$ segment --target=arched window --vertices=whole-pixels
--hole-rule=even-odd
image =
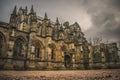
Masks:
[[[0,56],[4,53],[3,49],[5,48],[5,38],[3,34],[1,32],[0,34]]]
[[[35,48],[35,58],[40,58],[40,45],[36,43]]]
[[[17,39],[16,40],[14,44],[14,52],[13,56],[22,56],[23,58],[24,54],[22,52],[24,43],[23,39],[19,38]]]
[[[40,42],[35,42],[35,44],[34,42],[32,46],[33,46],[32,52],[35,56],[35,58],[40,58],[41,48],[40,44],[38,43]]]
[[[52,43],[53,44],[49,44],[49,46],[51,50],[51,60],[55,60],[56,58],[56,45]]]
[[[3,46],[4,40],[3,38],[0,34],[0,56],[2,55],[2,51],[4,44]]]
[[[54,50],[52,48],[51,54],[51,58],[53,61],[54,57]]]
[[[94,60],[94,62],[101,62],[101,53],[96,52],[96,53],[93,54]]]

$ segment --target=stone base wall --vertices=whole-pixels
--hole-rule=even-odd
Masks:
[[[70,70],[74,69],[73,70],[77,69],[76,70],[78,69],[79,70],[85,69],[85,68],[84,64],[79,64],[81,63],[77,64],[79,63],[75,64],[71,64],[73,65],[69,68],[67,68],[64,66],[64,62],[49,62],[45,61],[47,62],[42,61],[44,62],[40,61],[37,62],[33,61],[27,61],[27,66],[26,64],[27,69],[26,70],[66,70],[70,69]],[[5,59],[0,59],[0,70],[24,70],[24,60],[19,60]],[[108,68],[109,69],[116,68],[120,68],[120,63],[94,63],[96,64],[92,63],[94,64],[89,64],[88,68],[87,69],[104,69]]]

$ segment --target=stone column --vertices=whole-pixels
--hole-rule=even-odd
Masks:
[[[89,68],[92,69],[93,61],[92,55],[93,54],[89,53]]]
[[[48,55],[47,54],[48,58],[48,64],[47,68],[50,69],[52,69],[51,62],[51,49],[49,48],[47,48],[46,51]]]
[[[8,52],[8,57],[11,58],[13,57],[14,52],[13,48],[14,50],[14,41],[9,41]]]
[[[64,63],[64,52],[62,50],[62,67],[65,68]]]
[[[101,52],[102,62],[102,68],[106,68],[107,67],[105,63],[106,59],[105,58],[105,53],[103,52]]]
[[[44,49],[43,47],[41,50],[41,59],[42,61],[45,60]]]
[[[80,58],[80,66],[79,64],[80,69],[84,69],[84,60],[83,53],[81,53]]]
[[[73,69],[76,69],[75,59],[75,55],[73,53],[72,57]]]

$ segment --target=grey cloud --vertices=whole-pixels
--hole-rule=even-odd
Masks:
[[[120,0],[113,0],[111,1],[111,5],[112,5],[119,10],[120,10]]]
[[[91,17],[91,20],[93,24],[91,28],[88,30],[86,32],[87,37],[96,36],[97,36],[101,35],[104,39],[112,41],[120,41],[120,15],[116,15],[120,13],[120,11],[118,10],[119,8],[120,9],[120,6],[116,4],[119,4],[120,0],[111,0],[113,1],[107,0],[101,0],[103,1],[97,0],[98,1],[93,0],[90,2],[87,0],[86,1],[86,5],[84,5],[86,8],[88,13]],[[116,11],[116,7],[118,8],[117,10]],[[115,19],[118,18],[118,20]]]

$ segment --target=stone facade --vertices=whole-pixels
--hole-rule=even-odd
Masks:
[[[69,22],[65,22],[61,25],[57,17],[56,22],[53,22],[48,18],[46,12],[44,18],[41,18],[37,16],[32,6],[30,11],[28,14],[28,11],[27,6],[24,10],[21,6],[17,12],[16,5],[10,17],[10,19],[9,23],[1,22],[0,23],[0,65],[4,67],[7,64],[11,65],[11,67],[16,68],[16,66],[20,66],[22,67],[42,69],[44,68],[53,69],[57,68],[66,69],[87,69],[99,67],[102,68],[107,68],[110,64],[113,65],[117,65],[118,61],[119,61],[117,44],[116,43],[112,43],[108,44],[101,43],[98,45],[93,45],[87,41],[78,23],[76,22],[70,26]]]

